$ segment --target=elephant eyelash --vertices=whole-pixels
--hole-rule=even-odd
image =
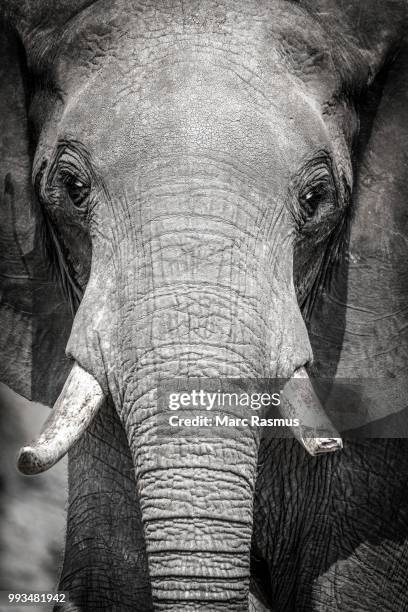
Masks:
[[[349,227],[350,216],[347,208],[337,224],[332,231],[330,240],[325,249],[319,265],[315,279],[307,294],[304,295],[300,303],[302,314],[306,322],[310,321],[315,303],[321,292],[326,289],[330,292],[332,281],[337,273],[338,267],[342,260],[347,242],[347,238]]]
[[[75,208],[81,212],[86,212],[91,192],[91,187],[94,177],[88,154],[84,146],[80,142],[63,140],[58,143],[56,154],[52,164],[52,168],[48,176],[48,181],[52,191],[54,185],[56,190],[63,188],[70,201]]]
[[[69,303],[72,314],[75,315],[83,296],[83,292],[77,283],[68,257],[63,246],[63,242],[58,233],[54,225],[47,215],[44,215],[47,234],[47,251],[52,263],[52,268],[56,273],[56,277],[59,282],[63,292]]]
[[[316,268],[310,286],[302,288],[299,294],[299,302],[305,321],[309,320],[317,298],[321,291],[330,287],[344,253],[350,216],[351,189],[343,175],[338,177],[333,167],[332,161],[328,153],[323,152],[304,166],[295,183],[293,196],[295,203],[291,209],[296,226],[297,232],[296,240],[300,244],[309,244],[313,248],[322,250],[321,258],[316,262]]]
[[[313,159],[306,163],[295,179],[293,189],[296,195],[295,199],[297,203],[292,211],[297,229],[300,231],[311,223],[318,223],[332,212],[335,213],[337,209],[338,195],[330,155],[325,151],[320,151]]]
[[[90,184],[82,180],[70,172],[64,170],[60,171],[61,181],[65,188],[68,196],[74,207],[79,210],[84,212],[87,208],[87,202],[88,202],[91,190]]]
[[[59,284],[69,304],[73,316],[75,315],[83,296],[83,291],[76,281],[74,273],[68,256],[63,245],[62,239],[59,235],[58,231],[43,203],[43,199],[47,192],[43,184],[43,179],[45,175],[46,163],[44,161],[36,177],[34,185],[38,198],[37,202],[40,210],[41,217],[43,222],[41,223],[42,241],[47,259],[49,261],[51,273],[54,278]]]
[[[301,207],[301,215],[305,221],[313,216],[320,208],[321,211],[324,206],[331,205],[335,202],[336,194],[333,183],[330,180],[326,179],[324,180],[316,181],[308,184],[300,194],[299,196],[299,200]]]
[[[333,279],[336,277],[339,265],[342,265],[346,252],[350,227],[350,221],[352,213],[351,204],[351,188],[344,176],[341,177],[343,198],[344,200],[343,205],[338,208],[339,215],[337,215],[334,224],[330,228],[326,237],[326,245],[318,267],[317,273],[313,282],[308,292],[301,297],[300,302],[302,313],[306,321],[310,320],[316,300],[322,291],[327,289],[330,293]]]

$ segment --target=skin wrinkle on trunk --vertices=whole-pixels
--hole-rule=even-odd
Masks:
[[[256,455],[257,439],[244,428],[238,438],[224,437],[198,429],[193,434],[172,440],[163,422],[152,421],[148,431],[145,420],[143,433],[138,434],[138,453],[135,459],[149,560],[149,570],[153,585],[153,597],[158,609],[172,609],[173,603],[183,600],[187,608],[188,601],[228,601],[230,610],[245,610],[247,603],[249,548],[251,534],[253,489],[256,470]],[[218,544],[216,557],[211,544],[214,540],[214,530],[224,534],[227,523],[231,534]],[[228,494],[224,499],[220,493],[227,485]],[[187,582],[189,586],[187,593],[182,586]]]

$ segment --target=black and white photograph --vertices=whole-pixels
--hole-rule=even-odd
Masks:
[[[408,612],[408,0],[0,0],[0,612]]]

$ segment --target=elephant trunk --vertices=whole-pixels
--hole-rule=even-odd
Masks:
[[[252,530],[252,511],[258,444],[257,433],[245,428],[233,428],[227,432],[208,431],[204,428],[194,428],[194,435],[186,431],[175,433],[160,419],[151,418],[140,426],[146,431],[137,438],[136,463],[151,582],[154,607],[159,610],[219,610],[247,610],[248,604],[250,547]],[[183,417],[194,416],[185,410]]]
[[[225,417],[248,417],[248,408],[231,405],[206,411],[205,407],[181,407],[176,411],[170,411],[166,396],[161,390],[162,384],[175,390],[186,381],[187,388],[191,389],[192,379],[199,377],[223,379],[243,372],[250,376],[251,366],[238,352],[237,346],[220,348],[216,340],[221,332],[217,325],[226,325],[223,316],[218,324],[213,321],[212,332],[197,345],[192,340],[193,333],[189,327],[189,341],[177,341],[173,334],[181,334],[183,326],[163,332],[155,347],[139,357],[139,372],[129,375],[124,396],[124,421],[136,471],[152,588],[154,610],[248,610],[248,602],[253,501],[259,440],[257,431],[245,426],[215,426],[216,420]],[[207,416],[208,424],[190,427],[184,423],[198,415]],[[160,321],[172,319],[171,311],[164,310],[154,324],[163,329]],[[220,305],[220,300],[214,297],[205,314],[209,317]],[[183,311],[189,299],[179,293],[175,297],[179,307]],[[149,337],[155,336],[154,330],[150,328]],[[152,360],[159,365],[151,369]]]
[[[161,403],[161,384],[185,384],[191,389],[191,379],[255,378],[270,373],[272,336],[276,329],[270,330],[271,304],[269,289],[260,294],[260,287],[266,265],[265,256],[270,254],[255,234],[231,221],[227,223],[217,213],[220,201],[204,201],[196,209],[208,211],[206,215],[192,215],[190,204],[177,197],[178,215],[173,210],[160,217],[155,206],[155,218],[144,226],[144,235],[134,242],[138,250],[132,260],[143,262],[143,268],[135,267],[134,277],[127,276],[127,285],[131,290],[132,310],[126,303],[120,313],[120,348],[122,380],[118,381],[122,398],[122,416],[134,462],[139,490],[154,608],[158,610],[218,610],[243,611],[248,609],[253,500],[259,439],[257,431],[245,426],[215,427],[216,416],[248,417],[248,408],[233,406],[214,408],[210,414],[204,409],[180,406],[176,413]],[[198,413],[212,417],[212,426],[171,425],[169,417],[191,418]],[[252,259],[247,251],[255,251]]]

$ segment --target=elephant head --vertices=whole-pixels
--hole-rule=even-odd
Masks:
[[[248,595],[252,510],[259,432],[245,427],[218,432],[197,428],[192,436],[175,434],[162,418],[156,389],[161,380],[177,378],[297,378],[313,365],[324,368],[335,363],[342,373],[358,368],[359,350],[365,362],[357,374],[383,373],[383,359],[377,359],[379,347],[390,342],[390,321],[405,322],[405,310],[393,311],[405,295],[397,289],[407,243],[395,234],[403,219],[400,190],[404,161],[402,146],[403,73],[405,14],[403,4],[322,2],[267,2],[135,3],[128,1],[39,2],[9,2],[3,8],[5,58],[13,58],[13,71],[2,66],[3,201],[1,233],[6,247],[1,258],[2,380],[27,397],[50,404],[61,393],[40,438],[20,455],[20,468],[28,474],[46,470],[78,441],[106,401],[112,404],[126,438],[140,503],[154,605],[159,609],[246,609]],[[396,358],[387,360],[387,371],[397,375],[406,361],[406,342]],[[389,318],[380,339],[374,304],[384,297],[380,319]],[[397,153],[379,142],[386,130],[396,136]],[[390,271],[386,292],[377,275],[378,264]],[[382,238],[373,241],[372,217]],[[393,99],[391,121],[383,121]],[[341,270],[336,278],[328,279],[330,269]],[[364,326],[364,341],[355,329]]]

